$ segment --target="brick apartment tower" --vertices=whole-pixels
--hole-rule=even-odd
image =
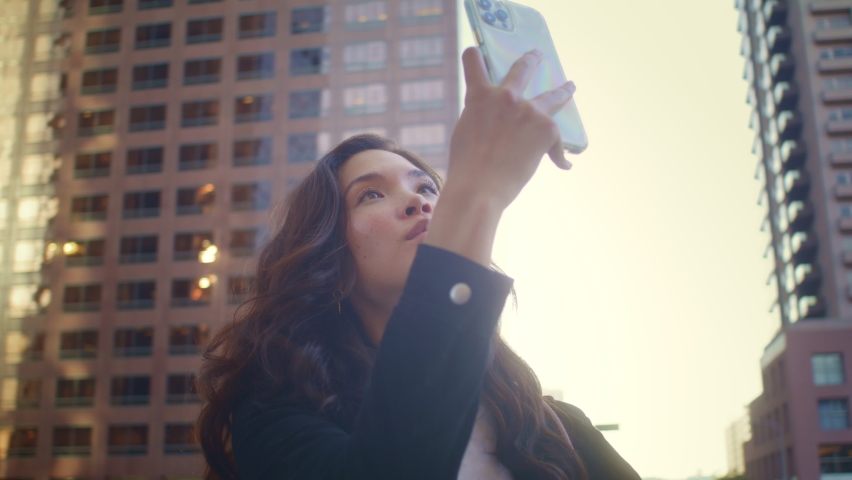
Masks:
[[[746,58],[744,76],[748,83],[747,103],[752,107],[750,125],[755,131],[753,152],[758,158],[756,176],[763,185],[760,203],[768,208],[764,226],[772,236],[766,252],[775,259],[772,276],[778,291],[779,331],[766,348],[761,359],[764,392],[748,406],[752,436],[743,445],[746,474],[752,480],[796,479],[807,480],[852,480],[852,430],[850,426],[850,410],[852,359],[852,16],[852,0],[736,0],[736,8],[740,11],[739,30],[743,36],[741,54]]]
[[[59,0],[0,0],[0,325],[2,372],[0,393],[0,479],[174,480],[200,478],[202,461],[190,427],[200,408],[191,380],[200,363],[198,347],[233,314],[250,280],[252,262],[275,207],[325,150],[355,132],[374,131],[394,137],[444,173],[449,136],[459,113],[456,2],[448,0]]]

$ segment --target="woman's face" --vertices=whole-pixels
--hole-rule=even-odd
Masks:
[[[425,233],[410,239],[405,239],[417,223],[431,218],[438,198],[437,188],[430,176],[399,155],[381,150],[367,150],[352,157],[344,163],[339,172],[340,185],[343,190],[349,220],[346,237],[357,266],[355,293],[372,302],[379,302],[400,295],[404,286],[418,246],[424,239]]]

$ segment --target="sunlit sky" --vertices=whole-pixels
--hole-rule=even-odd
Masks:
[[[760,393],[759,357],[778,325],[778,312],[768,312],[774,300],[774,287],[765,284],[773,265],[763,255],[770,237],[759,230],[765,210],[756,204],[762,184],[754,178],[757,159],[750,153],[755,132],[748,129],[749,110],[733,1],[642,0],[637,1],[521,0],[545,15],[568,77],[578,84],[575,97],[590,140],[588,151],[573,158],[574,169],[561,172],[546,157],[533,179],[503,216],[495,247],[495,261],[514,279],[520,302],[516,316],[508,303],[501,330],[509,342],[534,368],[545,388],[562,389],[565,401],[579,406],[596,423],[619,423],[620,431],[606,433],[608,439],[642,476],[677,479],[727,472],[724,428],[745,413],[745,406]],[[462,47],[474,44],[461,9]]]

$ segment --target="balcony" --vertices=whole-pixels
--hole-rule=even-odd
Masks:
[[[833,166],[852,166],[852,152],[834,152],[829,154],[830,161]]]
[[[91,396],[79,396],[75,397],[57,397],[55,403],[56,401],[56,407],[66,408],[73,407],[89,407],[93,406],[94,402],[94,398]]]
[[[802,114],[796,111],[788,113],[784,112],[778,115],[778,127],[779,139],[781,142],[789,140],[795,140],[800,136],[803,125]]]
[[[201,447],[197,444],[170,444],[168,443],[164,445],[164,454],[168,455],[185,454],[196,454],[201,452]]]
[[[787,1],[767,0],[763,6],[763,12],[765,20],[765,26],[767,29],[772,26],[781,25],[786,22],[788,9],[786,2]]]
[[[821,296],[817,296],[815,302],[811,305],[806,306],[800,313],[803,319],[817,318],[821,318],[826,316],[826,302]],[[822,474],[822,478],[826,477]]]
[[[814,207],[810,201],[805,201],[803,207],[796,212],[790,219],[789,226],[789,231],[804,231],[809,230],[813,223],[814,219]]]
[[[821,59],[818,63],[818,68],[821,73],[831,73],[852,70],[852,58],[842,58],[838,59]]]
[[[847,199],[852,198],[852,185],[836,185],[834,191],[836,198],[841,199]]]
[[[848,266],[852,266],[852,251],[844,251],[842,255],[842,260],[844,265]]]
[[[841,232],[848,233],[852,232],[852,218],[841,217],[838,222],[838,228]]]
[[[150,395],[112,395],[110,398],[111,405],[116,406],[132,406],[149,405],[150,401]]]
[[[825,0],[821,1],[815,1],[810,4],[810,11],[815,14],[820,13],[845,12],[846,14],[852,7],[852,0]]]
[[[811,272],[805,274],[798,282],[795,289],[795,292],[799,298],[809,296],[815,296],[818,294],[822,279],[821,271],[818,265],[812,265],[812,269]]]
[[[835,42],[852,40],[852,28],[846,27],[848,28],[835,28],[824,30],[819,30],[813,33],[815,42]]]
[[[852,100],[852,89],[846,89],[828,90],[823,92],[822,95],[823,102],[828,103],[840,102],[844,102]]]
[[[770,67],[773,83],[774,84],[781,82],[786,82],[792,80],[795,69],[795,63],[792,54],[777,54],[770,59]]]
[[[786,199],[788,203],[795,201],[804,201],[808,196],[811,184],[809,174],[805,171],[800,171],[800,177],[786,185],[787,190]]]
[[[830,121],[826,122],[826,132],[830,134],[839,134],[848,133],[852,132],[852,120],[840,120],[838,121]]]
[[[772,26],[767,33],[767,40],[770,55],[789,52],[792,36],[790,28],[786,26]]]
[[[802,141],[797,141],[792,148],[782,146],[781,153],[782,151],[783,172],[787,173],[788,171],[800,169],[804,165],[807,155],[807,149],[805,143]]]
[[[811,263],[815,260],[818,249],[818,239],[814,236],[809,236],[808,239],[800,243],[797,249],[793,252],[792,259],[794,264],[798,265],[806,263]]]
[[[775,86],[773,91],[776,107],[779,110],[790,110],[795,108],[798,99],[799,91],[798,85],[794,82],[782,82]]]

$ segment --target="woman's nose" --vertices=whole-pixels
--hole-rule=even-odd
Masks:
[[[414,195],[405,209],[405,212],[407,216],[418,214],[420,212],[428,213],[432,213],[433,206],[424,198],[420,195]]]

